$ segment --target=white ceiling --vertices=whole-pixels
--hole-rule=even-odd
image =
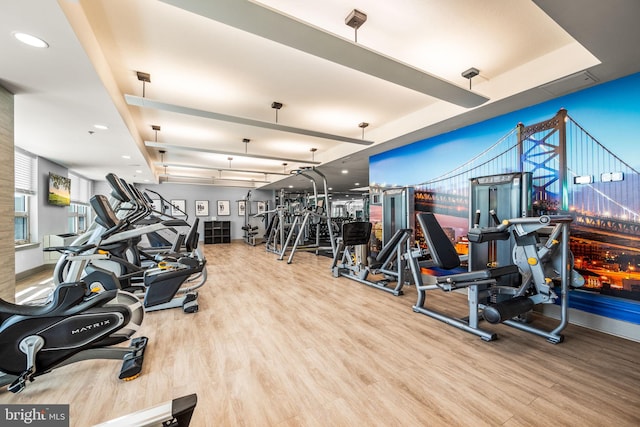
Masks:
[[[586,69],[599,83],[640,71],[640,31],[634,21],[640,14],[640,1],[616,0],[616,7],[598,0],[485,0],[403,0],[393,1],[357,0],[346,5],[342,0],[263,0],[259,4],[238,0],[197,1],[155,0],[0,0],[0,83],[15,93],[15,145],[61,164],[89,178],[101,180],[108,171],[135,182],[155,182],[167,172],[171,181],[196,177],[221,185],[254,185],[272,189],[308,186],[308,180],[281,175],[315,160],[334,189],[344,190],[368,184],[368,156],[376,153],[557,96],[539,87]],[[472,81],[472,92],[490,99],[479,107],[466,108],[374,76],[388,59],[454,84],[464,95],[470,84],[460,73],[473,66],[481,71]],[[276,127],[288,126],[363,140],[375,141],[369,146],[248,125],[251,120],[276,125],[273,101],[282,102]],[[144,100],[202,111],[198,116],[126,104],[125,95],[143,97],[143,87],[135,71],[149,72],[152,81],[144,85]],[[10,35],[14,31],[28,32],[47,41],[51,47],[41,50],[20,44]],[[354,7],[369,15],[357,34],[343,22]],[[364,50],[379,58],[358,71],[349,65]],[[272,9],[287,14],[281,25],[261,28]],[[213,113],[240,118],[243,124],[205,118]],[[323,38],[338,44],[325,52],[312,42]],[[578,88],[579,78],[562,88],[562,92]],[[242,155],[246,153],[278,158],[272,161]],[[107,131],[94,129],[96,123],[109,126]],[[289,22],[302,32],[288,31]],[[370,123],[363,131],[357,124]],[[159,143],[167,153],[159,154]]]

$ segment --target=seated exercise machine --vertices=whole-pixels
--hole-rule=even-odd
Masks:
[[[570,286],[579,287],[583,282],[582,277],[571,269],[571,255],[569,249],[569,228],[572,218],[564,215],[516,218],[504,221],[497,227],[471,228],[468,236],[470,244],[500,240],[515,239],[512,264],[472,271],[460,270],[460,259],[451,241],[447,236],[432,213],[421,213],[416,216],[423,231],[431,260],[419,261],[423,253],[419,250],[412,250],[409,255],[409,263],[418,295],[413,310],[478,336],[486,341],[494,340],[498,335],[479,327],[481,316],[489,323],[502,323],[543,337],[553,344],[562,342],[564,338],[561,333],[568,323],[568,291]],[[433,290],[450,291],[467,288],[468,300],[468,316],[464,318],[455,318],[427,307],[427,293]],[[522,319],[538,304],[554,303],[558,298],[553,283],[557,283],[560,291],[561,317],[559,324],[551,331],[541,330]],[[423,274],[422,268],[427,268],[428,274]]]
[[[144,352],[148,341],[146,337],[133,338],[128,347],[117,346],[130,339],[142,323],[144,311],[138,298],[129,293],[117,290],[97,293],[89,290],[84,282],[62,283],[56,287],[48,303],[42,306],[16,305],[0,299],[0,359],[0,387],[9,384],[9,391],[16,393],[25,389],[27,382],[58,367],[86,359],[116,359],[124,361],[118,378],[126,380],[133,379],[139,375],[142,369]]]
[[[55,276],[60,280],[71,281],[84,280],[92,286],[96,283],[101,284],[108,283],[102,288],[109,290],[115,286],[119,289],[131,291],[142,299],[145,310],[150,311],[181,307],[186,314],[198,311],[197,294],[196,290],[204,284],[207,278],[204,258],[199,257],[194,248],[197,243],[197,224],[191,227],[190,234],[185,239],[189,253],[174,252],[166,253],[154,267],[145,268],[127,259],[125,253],[137,253],[136,242],[139,237],[150,229],[155,230],[173,226],[182,220],[170,220],[137,228],[131,228],[126,218],[121,220],[117,218],[105,196],[97,195],[90,200],[96,214],[96,221],[101,227],[102,233],[97,244],[89,244],[77,247],[49,248],[53,250],[64,250],[64,255],[58,263]],[[117,275],[118,281],[104,281],[103,278],[113,272]],[[196,278],[200,279],[195,285],[187,286],[182,285]]]
[[[371,222],[345,222],[342,227],[342,236],[338,239],[336,252],[334,256],[331,268],[334,277],[345,277],[375,288],[391,293],[396,296],[403,294],[402,287],[410,281],[405,255],[410,249],[410,239],[412,235],[412,229],[399,229],[382,249],[375,258],[369,257],[366,263],[362,256],[363,250],[369,242],[372,226]],[[367,277],[371,274],[375,275],[382,274],[384,278],[380,280],[371,280]],[[395,287],[389,286],[395,282]]]
[[[92,426],[94,427],[189,427],[197,401],[197,394],[191,394],[183,396],[137,412],[113,419],[109,421]]]

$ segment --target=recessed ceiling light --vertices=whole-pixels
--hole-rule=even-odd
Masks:
[[[108,127],[105,125],[99,124],[95,124],[93,127],[100,130],[108,130]]]
[[[331,191],[334,189],[331,187],[329,187],[328,190]]]
[[[16,39],[23,43],[33,47],[42,48],[47,48],[49,47],[48,43],[41,39],[32,35],[20,32],[14,32],[13,35]]]
[[[145,179],[144,182],[150,182],[150,180],[149,179]]]
[[[293,188],[293,185],[289,185],[289,188]]]
[[[353,185],[358,186],[361,184],[357,182]]]
[[[345,169],[340,172],[343,174],[348,174],[348,170]]]
[[[142,173],[142,170],[137,170],[134,172],[138,173]]]
[[[124,159],[131,159],[131,156],[127,155],[122,155],[121,157]]]

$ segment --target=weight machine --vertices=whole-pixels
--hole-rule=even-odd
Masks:
[[[413,229],[399,229],[382,249],[375,258],[363,259],[369,242],[372,226],[371,222],[347,222],[342,225],[342,236],[338,238],[337,249],[334,255],[331,268],[334,277],[345,277],[375,288],[391,293],[396,296],[402,295],[402,287],[411,280],[407,270],[407,264],[404,255],[410,248]],[[378,275],[384,275],[382,280],[369,280],[369,274]],[[388,286],[395,282],[395,287]]]
[[[251,199],[251,191],[249,191],[246,197],[240,202],[244,202],[244,225],[241,227],[244,233],[243,238],[244,242],[252,246],[256,246],[257,242],[256,237],[259,233],[260,227],[252,223],[253,219],[267,216],[266,212],[260,212],[254,213],[252,207],[252,203],[268,203],[266,202],[253,202]]]
[[[497,334],[479,327],[479,322],[483,319],[490,323],[502,323],[543,337],[553,344],[563,342],[562,332],[568,323],[568,288],[582,286],[584,279],[572,269],[572,258],[569,248],[569,227],[573,217],[565,215],[529,217],[531,177],[529,173],[513,173],[473,179],[471,183],[471,201],[468,268],[464,268],[453,244],[432,213],[422,213],[416,216],[425,237],[428,251],[411,250],[407,256],[412,275],[418,294],[418,298],[413,310],[474,334],[486,341],[496,340]],[[428,291],[438,290],[448,292],[466,288],[468,303],[468,316],[460,318],[450,316],[426,307]],[[538,304],[555,303],[560,298],[561,307],[560,323],[551,332],[529,324],[531,310]],[[512,216],[501,222],[496,211]],[[480,215],[485,208],[490,215]],[[431,259],[420,260],[427,253]]]
[[[497,240],[509,240],[513,234],[516,244],[514,254],[515,264],[464,272],[460,270],[460,260],[452,243],[440,226],[432,213],[421,213],[417,218],[425,236],[431,261],[418,261],[419,255],[414,250],[409,258],[409,263],[418,294],[418,298],[413,310],[474,334],[486,341],[496,340],[497,335],[479,327],[480,315],[491,324],[502,323],[544,337],[550,342],[555,344],[563,341],[562,331],[568,323],[568,293],[570,285],[581,286],[583,278],[570,269],[569,225],[573,219],[569,216],[549,216],[517,218],[503,221],[498,227],[476,228],[469,236],[470,242],[485,243]],[[455,318],[426,307],[427,292],[438,289],[447,292],[459,289],[467,289],[469,310],[467,318]],[[554,281],[559,281],[562,314],[559,325],[549,332],[526,323],[521,318],[537,304],[555,302],[558,297],[553,286]],[[520,286],[499,285],[502,279],[520,278]],[[544,228],[552,227],[545,244],[539,244]],[[430,269],[429,274],[423,274],[422,268]]]
[[[283,244],[278,260],[283,260],[290,242],[295,234],[295,238],[287,263],[290,264],[297,250],[314,251],[317,255],[321,251],[331,251],[333,257],[336,253],[336,242],[333,233],[333,227],[330,207],[328,195],[328,187],[326,177],[319,171],[312,167],[305,167],[291,172],[303,176],[307,178],[312,182],[314,195],[315,205],[304,210],[296,214],[293,222],[290,226],[286,239]],[[321,227],[322,223],[327,224],[329,241],[330,246],[322,247],[320,241]],[[311,244],[303,246],[308,226],[315,226],[315,242]],[[317,188],[316,177],[309,174],[311,171],[322,179],[324,192],[319,198]]]

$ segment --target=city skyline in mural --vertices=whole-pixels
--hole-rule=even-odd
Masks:
[[[374,156],[370,160],[370,182],[379,186],[413,186],[420,194],[432,195],[435,201],[431,209],[450,221],[457,217],[468,218],[468,192],[470,178],[518,171],[534,173],[532,201],[548,213],[569,212],[575,217],[572,226],[572,248],[576,265],[586,279],[585,291],[640,301],[640,194],[637,190],[639,183],[640,155],[636,147],[640,126],[640,110],[635,105],[640,94],[640,73],[540,104]],[[556,130],[542,130],[544,121],[555,122]],[[463,241],[466,230],[456,232],[455,240]],[[615,318],[615,313],[604,313]],[[526,138],[519,139],[523,131]],[[455,223],[459,231],[459,218]]]

